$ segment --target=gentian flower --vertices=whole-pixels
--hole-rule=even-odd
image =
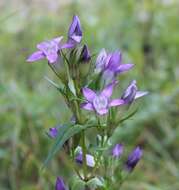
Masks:
[[[68,39],[67,43],[62,46],[64,48],[72,48],[76,46],[77,44],[81,42],[82,36],[82,31],[80,21],[78,17],[78,16],[75,15],[73,18],[72,22],[69,28],[68,35]]]
[[[124,148],[122,144],[117,144],[113,147],[112,152],[112,156],[116,158],[122,157],[120,156],[123,154],[123,150]]]
[[[95,161],[93,156],[89,154],[86,154],[86,163],[88,167],[94,167],[95,165]],[[77,155],[75,159],[77,163],[82,164],[83,162],[83,154],[81,150],[80,151]]]
[[[110,98],[112,95],[113,89],[114,87],[117,83],[117,81],[113,81],[113,82],[106,86],[101,92],[97,93],[90,89],[85,87],[85,88],[82,89],[83,94],[86,99],[86,102],[81,105],[82,108],[91,111],[95,111],[97,114],[102,115],[107,114],[110,107],[119,106],[124,104],[124,101],[121,99],[110,100]]]
[[[116,51],[112,53],[107,54],[105,50],[106,49],[102,49],[97,58],[96,63],[96,71],[99,72],[103,72],[103,78],[110,80],[114,80],[115,77],[119,74],[129,70],[135,65],[131,64],[122,64],[122,56],[121,52],[117,51]]]
[[[58,51],[59,51],[61,47],[60,43],[63,37],[59,37],[55,38],[51,40],[42,42],[37,45],[37,47],[38,51],[34,52],[33,54],[29,56],[27,60],[28,62],[32,62],[37,61],[42,59],[47,58],[47,60],[48,60],[50,64],[52,64],[56,63],[56,62],[58,58]]]
[[[128,157],[128,158],[125,164],[126,168],[129,172],[131,172],[137,164],[141,158],[142,156],[142,149],[141,151],[140,147],[136,147],[130,154]]]
[[[64,183],[63,179],[61,177],[57,177],[55,186],[55,190],[67,190],[67,188]]]
[[[90,52],[87,46],[88,45],[84,45],[82,51],[81,50],[80,60],[83,62],[88,62],[91,58]]]
[[[95,71],[98,73],[102,72],[104,70],[107,57],[107,54],[105,49],[102,49],[98,55],[96,61],[95,65],[96,65]]]
[[[136,86],[136,82],[137,81],[133,80],[126,89],[121,97],[121,99],[122,99],[124,100],[126,104],[131,104],[135,99],[139,98],[148,94],[148,92],[146,91],[138,91],[137,84]]]
[[[56,138],[58,134],[58,129],[55,127],[51,127],[53,128],[49,128],[49,130],[48,135],[52,138]]]

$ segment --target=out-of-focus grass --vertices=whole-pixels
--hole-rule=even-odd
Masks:
[[[121,76],[121,90],[133,77],[137,80],[141,89],[146,89],[150,90],[150,95],[143,100],[137,102],[134,106],[138,106],[139,110],[135,116],[123,124],[113,137],[114,142],[121,141],[131,148],[140,143],[144,148],[144,156],[141,162],[129,179],[128,183],[124,184],[124,189],[149,190],[177,190],[179,186],[178,179],[179,175],[178,152],[179,143],[178,139],[179,129],[178,108],[179,104],[178,100],[179,70],[178,62],[179,58],[178,50],[179,42],[179,35],[178,14],[179,4],[177,0],[142,0],[136,1],[130,0],[94,1],[78,1],[46,2],[34,1],[30,2],[17,0],[9,4],[4,0],[0,6],[0,72],[0,130],[0,189],[25,190],[53,189],[53,184],[56,176],[63,172],[57,166],[60,162],[58,156],[44,172],[39,170],[52,142],[46,136],[45,131],[50,127],[61,122],[67,121],[71,116],[60,96],[44,79],[44,74],[55,80],[45,61],[29,64],[25,62],[27,55],[34,51],[36,43],[62,34],[66,34],[68,26],[74,13],[79,14],[84,31],[84,42],[88,43],[91,50],[96,53],[103,47],[112,50],[119,48],[124,52],[124,62],[133,61],[135,65],[134,70]]]

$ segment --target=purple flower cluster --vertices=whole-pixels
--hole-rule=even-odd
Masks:
[[[103,48],[98,55],[94,67],[88,68],[89,64],[92,59],[88,46],[85,44],[81,47],[77,46],[81,43],[83,34],[78,16],[74,16],[68,30],[67,40],[62,43],[63,36],[57,37],[51,40],[42,42],[37,45],[37,51],[28,57],[27,62],[34,62],[43,59],[47,59],[50,66],[54,72],[56,74],[63,84],[64,88],[61,89],[56,83],[53,83],[56,88],[60,91],[73,114],[69,127],[61,132],[59,126],[49,128],[48,136],[53,139],[57,138],[56,142],[65,143],[59,139],[61,135],[64,135],[67,142],[73,136],[72,142],[73,144],[68,146],[68,151],[76,163],[80,164],[84,164],[84,159],[86,165],[84,170],[91,168],[95,171],[100,164],[104,164],[102,159],[103,154],[93,153],[93,155],[89,154],[84,155],[85,150],[86,148],[85,133],[83,133],[83,141],[79,139],[76,144],[76,131],[72,131],[70,127],[78,127],[78,124],[86,126],[85,122],[92,124],[92,127],[99,127],[98,130],[100,134],[101,141],[99,140],[100,144],[98,148],[102,151],[108,149],[110,134],[111,134],[110,127],[113,129],[119,125],[119,121],[116,116],[119,107],[127,105],[127,109],[137,99],[148,94],[148,91],[139,91],[138,89],[136,80],[132,80],[122,94],[117,96],[117,98],[112,98],[115,88],[118,84],[117,78],[120,74],[128,71],[132,69],[134,65],[130,63],[124,65],[122,58],[122,54],[120,51],[108,52]],[[142,151],[140,147],[136,147],[129,155],[124,163],[125,167],[124,168],[130,173],[138,163],[142,156]],[[116,144],[112,149],[110,159],[116,163],[122,156],[124,152],[124,148],[123,144]],[[80,108],[93,112],[98,116],[103,116],[109,114],[108,117],[92,117],[97,119],[93,124],[91,121],[84,113],[80,111]],[[61,177],[57,177],[55,187],[56,190],[67,190],[68,188]],[[81,177],[85,182],[88,180],[88,176],[85,170]],[[85,68],[89,76],[84,78]],[[50,64],[55,64],[60,62],[60,67]],[[84,153],[81,147],[77,146],[80,144],[84,149]],[[93,69],[94,73],[93,72],[89,74],[91,68]],[[57,68],[62,70],[58,74]],[[77,155],[76,151],[75,148],[79,148]],[[61,69],[63,64],[65,65],[64,69]],[[81,171],[76,173],[80,175]],[[89,81],[87,77],[91,77]]]
[[[81,106],[83,109],[91,111],[95,111],[97,114],[102,115],[107,114],[111,106],[112,107],[121,106],[121,105],[130,104],[136,99],[148,94],[148,92],[144,91],[137,91],[136,81],[132,81],[125,91],[124,91],[123,95],[119,98],[111,100],[111,98],[113,91],[114,88],[118,82],[116,81],[114,81],[108,85],[100,92],[94,92],[93,90],[86,87],[85,86],[82,90],[84,96],[86,100]]]
[[[142,156],[142,151],[140,147],[139,146],[137,147],[130,153],[126,162],[125,163],[125,167],[127,170],[127,171],[131,172],[140,160]],[[117,144],[113,147],[112,152],[112,156],[115,158],[120,158],[122,156],[124,149],[123,145],[121,144]]]

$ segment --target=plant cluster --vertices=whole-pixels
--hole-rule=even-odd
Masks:
[[[115,88],[119,85],[118,76],[132,69],[134,64],[123,64],[122,55],[120,51],[108,52],[103,48],[97,56],[96,61],[93,61],[95,55],[91,54],[87,45],[81,45],[83,35],[81,25],[78,16],[74,16],[68,32],[68,38],[66,42],[63,42],[63,36],[57,37],[51,40],[42,42],[37,45],[38,50],[28,57],[27,62],[33,62],[43,59],[47,59],[49,66],[57,77],[58,83],[46,78],[60,93],[71,112],[71,120],[67,123],[62,124],[57,127],[50,128],[47,135],[54,140],[54,145],[49,152],[49,154],[44,164],[47,164],[60,149],[64,154],[68,156],[69,167],[69,171],[72,175],[72,179],[68,180],[68,185],[64,181],[60,175],[56,179],[55,190],[80,189],[84,189],[119,190],[121,186],[141,158],[142,154],[142,149],[138,146],[126,157],[124,153],[124,146],[120,141],[116,144],[112,144],[111,137],[115,129],[120,126],[121,122],[128,119],[130,116],[123,118],[119,117],[119,112],[123,112],[127,111],[135,100],[149,93],[145,91],[139,91],[135,80],[131,81],[122,94],[115,98],[113,97]],[[93,136],[93,141],[88,136],[88,131],[92,132]]]

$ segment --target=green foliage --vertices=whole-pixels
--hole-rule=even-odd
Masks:
[[[81,132],[81,131],[94,126],[94,125],[89,124],[87,125],[76,125],[68,124],[70,125],[65,125],[61,127],[60,128],[59,134],[58,135],[53,146],[49,152],[49,154],[46,160],[45,161],[44,165],[47,165],[48,163],[53,157],[57,151],[59,151],[67,140],[71,139],[69,138],[71,137]]]

